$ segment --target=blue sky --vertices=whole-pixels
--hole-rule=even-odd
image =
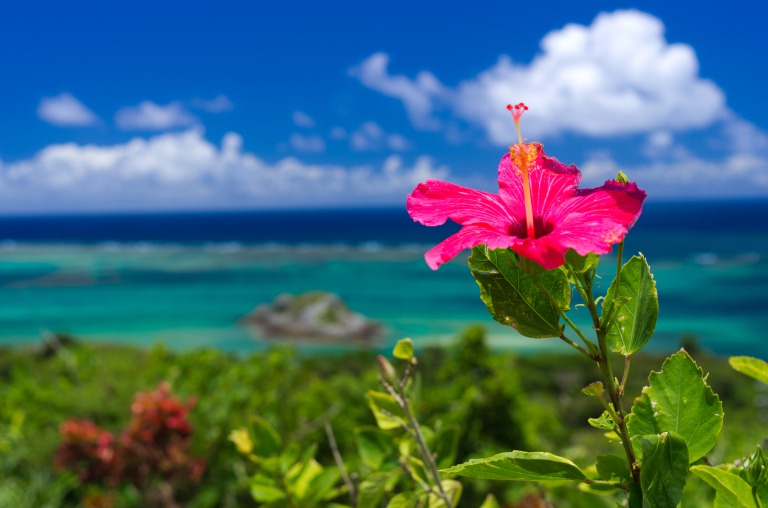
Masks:
[[[10,0],[0,5],[0,213],[289,208],[356,206],[399,206],[416,183],[432,176],[493,191],[498,161],[515,136],[505,105],[525,101],[531,109],[523,118],[523,136],[543,142],[549,155],[582,168],[585,185],[597,185],[622,169],[655,199],[768,197],[768,87],[766,7],[756,2],[729,2],[726,8],[713,9],[694,2],[479,2],[143,2],[35,2]]]

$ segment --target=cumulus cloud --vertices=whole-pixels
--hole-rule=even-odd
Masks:
[[[526,115],[525,134],[534,139],[567,132],[598,137],[650,132],[659,129],[679,131],[708,126],[726,114],[724,94],[714,83],[699,76],[699,63],[690,45],[666,42],[663,25],[659,18],[633,9],[599,14],[589,26],[569,24],[546,35],[540,43],[541,51],[529,64],[515,63],[509,56],[502,56],[494,66],[454,87],[444,87],[432,73],[423,71],[414,78],[390,74],[387,69],[388,57],[380,52],[373,55],[351,71],[363,85],[402,101],[415,127],[434,126],[434,112],[442,107],[448,107],[455,116],[484,130],[491,141],[503,146],[510,142],[510,117],[503,107],[509,102],[525,101],[531,108]]]
[[[159,105],[150,101],[144,101],[137,105],[120,109],[115,115],[115,125],[122,130],[166,130],[195,125],[198,121],[196,117],[187,111],[185,107],[179,102],[175,101],[165,105]]]
[[[324,206],[351,206],[400,204],[416,184],[429,178],[447,178],[449,170],[424,155],[408,164],[399,156],[390,156],[379,165],[346,166],[331,164],[308,164],[292,156],[271,163],[244,149],[241,135],[228,133],[218,146],[205,139],[201,130],[194,130],[166,133],[147,139],[136,138],[126,143],[108,146],[83,145],[71,143],[48,146],[30,159],[9,163],[0,162],[0,212],[19,213],[59,211],[97,211],[227,208],[278,208]]]
[[[323,152],[326,147],[324,140],[320,136],[313,134],[309,135],[305,135],[298,133],[293,133],[290,138],[290,145],[298,151],[305,152]]]
[[[331,139],[338,140],[342,140],[346,138],[347,134],[346,130],[342,127],[338,126],[336,126],[329,132],[329,136]]]
[[[405,107],[411,120],[417,127],[427,129],[436,129],[441,125],[432,115],[435,99],[445,93],[445,89],[433,74],[427,71],[420,72],[413,80],[402,75],[392,76],[388,71],[389,56],[383,53],[376,53],[369,57],[360,64],[350,70],[350,75],[356,77],[364,85],[385,95],[401,100]]]
[[[293,122],[297,127],[311,128],[315,126],[315,120],[307,114],[301,111],[294,111],[292,116]]]
[[[50,124],[61,127],[82,127],[98,125],[100,122],[99,118],[94,113],[75,97],[68,93],[62,93],[56,96],[43,98],[39,104],[37,110],[37,114],[40,119]]]
[[[768,134],[752,123],[729,112],[726,120],[722,126],[722,137],[715,139],[712,143],[714,147],[722,149],[753,154],[768,152]]]
[[[653,161],[641,164],[622,165],[609,156],[596,157],[581,165],[584,176],[585,185],[597,185],[608,179],[614,179],[618,170],[622,170],[655,198],[661,198],[681,200],[706,197],[764,197],[768,192],[768,157],[744,153],[735,153],[718,160],[708,160],[692,155],[678,159]]]
[[[189,102],[189,105],[194,108],[200,109],[209,113],[220,113],[230,111],[234,108],[234,106],[230,99],[226,95],[221,94],[209,100],[197,98]]]
[[[388,134],[375,122],[369,121],[363,123],[359,128],[350,134],[349,138],[352,149],[359,151],[378,151],[386,149],[397,151],[404,151],[410,148],[410,143],[402,136],[398,134]]]

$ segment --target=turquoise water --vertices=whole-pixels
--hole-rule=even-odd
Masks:
[[[566,351],[568,347],[555,339],[528,339],[493,321],[478,296],[478,289],[465,264],[466,256],[433,271],[425,265],[422,256],[426,246],[386,247],[373,244],[351,245],[248,246],[237,244],[198,245],[116,244],[19,244],[8,242],[0,245],[0,344],[24,344],[38,341],[46,331],[65,331],[87,339],[149,345],[160,341],[175,349],[209,346],[242,353],[264,348],[267,343],[237,321],[258,304],[268,302],[281,292],[296,293],[319,289],[338,293],[353,309],[385,324],[388,332],[382,348],[407,335],[421,345],[452,340],[468,323],[486,324],[492,345],[527,352],[545,349]],[[655,335],[647,347],[659,350],[675,350],[683,334],[694,334],[703,347],[720,354],[745,354],[768,357],[768,346],[763,329],[768,310],[768,240],[763,233],[720,235],[714,245],[705,231],[696,237],[654,232],[651,251],[646,250],[659,290],[660,316]],[[601,261],[606,288],[611,279],[616,259],[608,255]],[[575,321],[589,331],[587,310],[575,310]],[[647,245],[649,239],[639,235],[639,244]],[[635,243],[629,241],[627,252],[632,254]]]

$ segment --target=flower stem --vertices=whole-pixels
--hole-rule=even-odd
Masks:
[[[597,309],[597,305],[593,294],[591,282],[587,280],[580,274],[574,274],[577,289],[584,300],[592,318],[598,341],[599,350],[595,357],[604,379],[614,411],[611,415],[617,426],[617,432],[621,439],[629,464],[633,482],[639,485],[640,479],[640,472],[631,442],[621,401],[629,370],[629,355],[625,357],[625,367],[621,382],[617,383],[613,373],[608,354],[606,319],[601,322]],[[609,309],[604,309],[605,317],[613,312],[613,302],[616,298],[619,285],[624,243],[620,242],[618,250],[617,273],[614,297]]]
[[[615,421],[617,425],[619,435],[626,453],[633,481],[639,485],[640,482],[639,470],[630,439],[629,433],[626,424],[626,420],[622,406],[618,388],[616,384],[616,380],[613,374],[608,355],[607,339],[604,331],[598,329],[597,333],[600,350],[600,355],[598,358],[598,365],[603,375],[616,416]]]
[[[625,355],[625,364],[621,382],[618,389],[619,396],[621,397],[624,393],[625,386],[630,368],[630,363],[631,355]]]
[[[407,419],[410,428],[407,429],[419,446],[422,455],[426,466],[435,481],[437,490],[436,494],[444,501],[447,508],[453,507],[452,500],[444,490],[441,477],[435,461],[435,458],[430,451],[423,436],[420,426],[411,409],[408,397],[405,392],[405,386],[409,377],[413,371],[413,359],[409,365],[401,381],[393,385],[380,376],[380,382],[393,398],[403,411]]]
[[[535,274],[531,278],[538,289],[543,292],[558,311],[560,315],[581,339],[589,349],[592,354],[589,358],[594,359],[599,352],[596,345],[586,337],[576,325],[570,320],[557,301],[541,282]]]
[[[623,257],[624,243],[623,240],[618,244],[617,255],[616,275],[614,283],[614,291],[608,309],[604,309],[603,318],[604,318],[601,324],[606,330],[610,328],[608,325],[612,321],[619,290],[621,279],[621,270]]]
[[[325,428],[330,447],[335,461],[342,477],[343,482],[347,486],[352,506],[357,506],[357,494],[355,485],[348,473],[345,466],[338,448],[334,433],[330,422],[325,422]]]
[[[559,338],[566,343],[570,345],[578,351],[584,355],[591,360],[595,360],[594,355],[589,352],[567,337],[562,333]]]

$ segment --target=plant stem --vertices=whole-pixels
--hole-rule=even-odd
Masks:
[[[577,326],[570,320],[557,301],[540,281],[537,276],[533,276],[532,279],[537,288],[543,292],[558,311],[560,315],[566,322],[577,334],[593,354],[597,356],[598,352],[597,346],[585,336]]]
[[[575,286],[585,304],[586,304],[593,322],[593,326],[596,330],[600,326],[599,315],[598,317],[596,306],[592,292],[592,282],[584,277],[584,275],[571,270],[571,274],[576,282]]]
[[[614,292],[614,301],[617,295],[621,279],[621,269],[623,257],[624,243],[624,239],[618,244],[617,255],[616,278],[615,277],[616,284]]]
[[[595,360],[595,356],[564,335],[565,334],[561,334],[559,338],[566,343],[570,345],[578,351],[584,355],[591,360]]]
[[[347,471],[339,451],[335,437],[330,422],[325,422],[325,428],[326,432],[333,456],[342,477],[343,481],[348,488],[352,506],[357,506],[357,496],[355,484],[350,477]]]
[[[620,398],[624,393],[625,386],[630,368],[630,363],[631,355],[625,355],[625,364],[623,373],[622,378],[620,384],[618,388],[618,394]]]
[[[617,432],[621,439],[628,461],[633,481],[639,485],[640,481],[639,471],[632,447],[624,413],[621,403],[621,399],[629,369],[629,356],[625,356],[625,368],[621,382],[617,385],[608,356],[606,321],[601,323],[591,285],[579,274],[575,274],[576,284],[577,289],[584,300],[591,315],[598,342],[599,351],[595,357],[604,379],[614,411],[611,415],[617,426]],[[622,240],[618,248],[617,273],[615,282],[613,299],[608,309],[604,309],[604,317],[610,316],[613,312],[615,300],[617,296],[619,287],[624,244]]]
[[[604,318],[602,324],[605,329],[608,329],[608,323],[612,320],[620,285],[621,279],[621,270],[623,257],[624,241],[623,241],[618,244],[617,255],[616,275],[614,283],[614,289],[613,296],[609,305],[608,309],[604,309]]]
[[[449,508],[453,506],[452,500],[449,498],[442,485],[442,480],[434,458],[428,447],[421,431],[420,426],[413,414],[403,389],[398,389],[399,396],[397,400],[404,412],[414,432],[414,436],[419,446],[426,465],[434,479],[438,490],[439,497],[441,497],[446,504],[446,507]]]
[[[638,484],[640,483],[639,471],[632,447],[624,413],[621,403],[620,395],[608,356],[608,351],[606,333],[601,330],[597,330],[598,341],[600,349],[600,355],[598,359],[598,364],[602,373],[617,417],[615,421],[617,425],[623,446],[628,460],[633,481]]]
[[[410,407],[409,400],[405,392],[405,386],[408,379],[413,373],[414,360],[412,359],[402,379],[393,385],[380,376],[379,380],[382,385],[393,398],[403,411],[408,421],[408,427],[404,426],[414,439],[419,447],[426,466],[433,478],[436,484],[437,490],[436,494],[445,502],[447,508],[453,507],[452,501],[445,491],[442,485],[442,480],[434,458],[428,447],[421,431],[421,428]]]

